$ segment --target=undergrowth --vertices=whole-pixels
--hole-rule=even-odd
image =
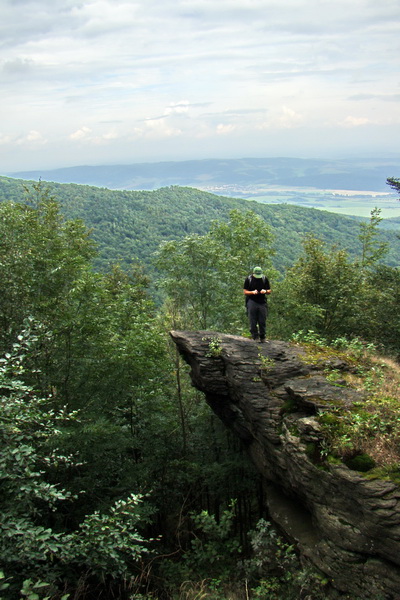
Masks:
[[[249,532],[251,554],[244,558],[241,548],[236,540],[235,527],[234,503],[229,510],[225,511],[219,522],[205,511],[192,517],[198,529],[191,545],[178,561],[164,561],[162,568],[163,580],[169,582],[170,589],[168,599],[175,600],[296,600],[303,598],[310,600],[326,600],[329,581],[318,573],[301,563],[293,545],[285,541],[271,524],[263,519],[259,520],[254,530]],[[178,581],[183,582],[177,589]]]
[[[379,355],[374,346],[357,339],[338,338],[329,343],[312,331],[306,333],[300,332],[292,339],[306,349],[306,361],[325,364],[324,375],[334,385],[351,387],[360,393],[360,401],[348,406],[338,406],[319,411],[317,418],[321,426],[323,437],[319,450],[321,459],[329,461],[341,460],[351,468],[361,472],[368,472],[368,477],[387,477],[400,480],[400,365],[391,358]],[[347,369],[329,368],[330,360],[335,366],[334,358],[343,359],[347,365]]]

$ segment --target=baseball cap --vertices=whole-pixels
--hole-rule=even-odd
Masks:
[[[254,277],[259,278],[261,278],[263,274],[261,267],[257,266],[253,268],[253,273]]]

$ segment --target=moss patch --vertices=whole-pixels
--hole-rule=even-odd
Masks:
[[[347,458],[343,460],[344,464],[349,468],[356,471],[363,472],[367,472],[373,469],[376,465],[375,461],[366,453],[361,453],[354,456]]]

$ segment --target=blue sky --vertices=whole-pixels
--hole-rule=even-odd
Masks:
[[[0,12],[0,172],[67,166],[216,158],[287,156],[300,157],[400,156],[400,0],[208,0],[3,0]]]

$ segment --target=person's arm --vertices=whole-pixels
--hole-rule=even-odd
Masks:
[[[268,279],[266,279],[265,282],[265,289],[262,289],[260,292],[260,293],[269,295],[270,294],[271,294],[270,284]]]

